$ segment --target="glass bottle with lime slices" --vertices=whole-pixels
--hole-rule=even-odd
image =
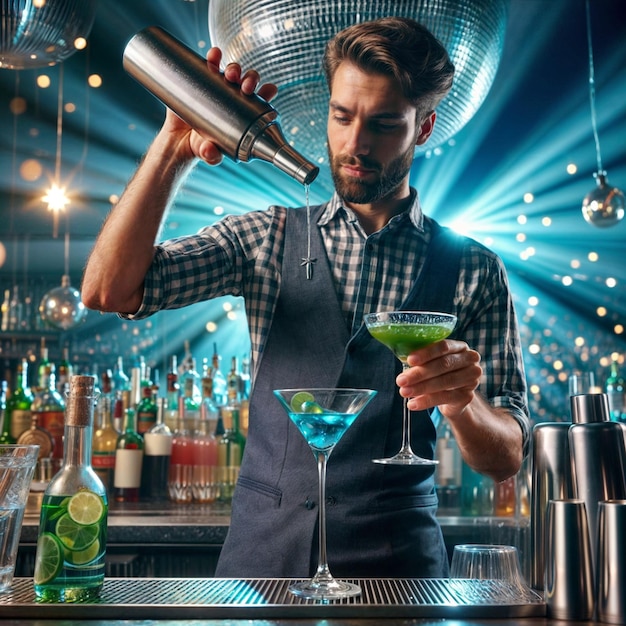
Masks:
[[[55,602],[72,602],[97,597],[103,585],[104,577],[108,503],[105,487],[91,466],[92,432],[94,405],[97,396],[94,392],[95,378],[91,376],[71,376],[66,408],[63,466],[46,489],[42,503],[34,575],[34,587],[36,596],[41,600]]]

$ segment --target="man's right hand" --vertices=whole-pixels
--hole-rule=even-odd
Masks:
[[[166,113],[166,118],[162,130],[179,136],[186,145],[187,149],[187,159],[198,158],[210,165],[216,165],[222,162],[223,156],[218,146],[210,139],[194,130],[169,109]],[[242,92],[249,95],[255,92],[261,97],[268,101],[275,97],[278,90],[276,85],[268,83],[259,86],[260,76],[256,70],[251,69],[242,74],[241,66],[237,63],[229,63],[223,73],[225,78],[230,82],[240,85]],[[222,58],[222,50],[217,47],[212,47],[207,54],[207,64],[211,70],[219,72]],[[180,148],[184,150],[183,146],[179,144]]]

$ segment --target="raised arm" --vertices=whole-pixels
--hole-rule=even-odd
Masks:
[[[91,309],[132,314],[138,310],[142,302],[144,278],[153,259],[154,245],[158,237],[163,219],[180,185],[199,158],[212,166],[221,162],[222,154],[213,142],[195,131],[168,109],[163,125],[121,197],[106,219],[85,267],[81,290],[83,302]],[[243,92],[249,94],[254,92],[259,82],[258,72],[251,70],[242,75],[240,65],[230,63],[224,71],[227,80],[240,84]],[[207,55],[207,63],[218,72],[222,54],[218,48],[212,48]],[[259,87],[258,94],[269,100],[276,94],[276,87],[270,83]]]

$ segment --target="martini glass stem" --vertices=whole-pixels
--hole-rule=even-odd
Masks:
[[[410,411],[408,407],[408,398],[403,398],[403,413],[402,436],[402,444],[398,455],[409,457],[414,455],[410,442],[411,440],[411,418]],[[402,365],[404,371],[408,370],[409,368],[408,364],[404,363]]]
[[[317,465],[318,469],[318,497],[319,501],[318,534],[318,539],[319,549],[317,570],[313,580],[316,583],[329,583],[334,580],[330,572],[327,560],[326,521],[326,470],[329,453],[316,450]]]

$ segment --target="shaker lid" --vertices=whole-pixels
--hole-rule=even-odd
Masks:
[[[608,396],[604,393],[592,393],[590,394],[583,394],[570,396],[570,403],[572,423],[581,423],[604,422],[609,421],[609,413]]]

